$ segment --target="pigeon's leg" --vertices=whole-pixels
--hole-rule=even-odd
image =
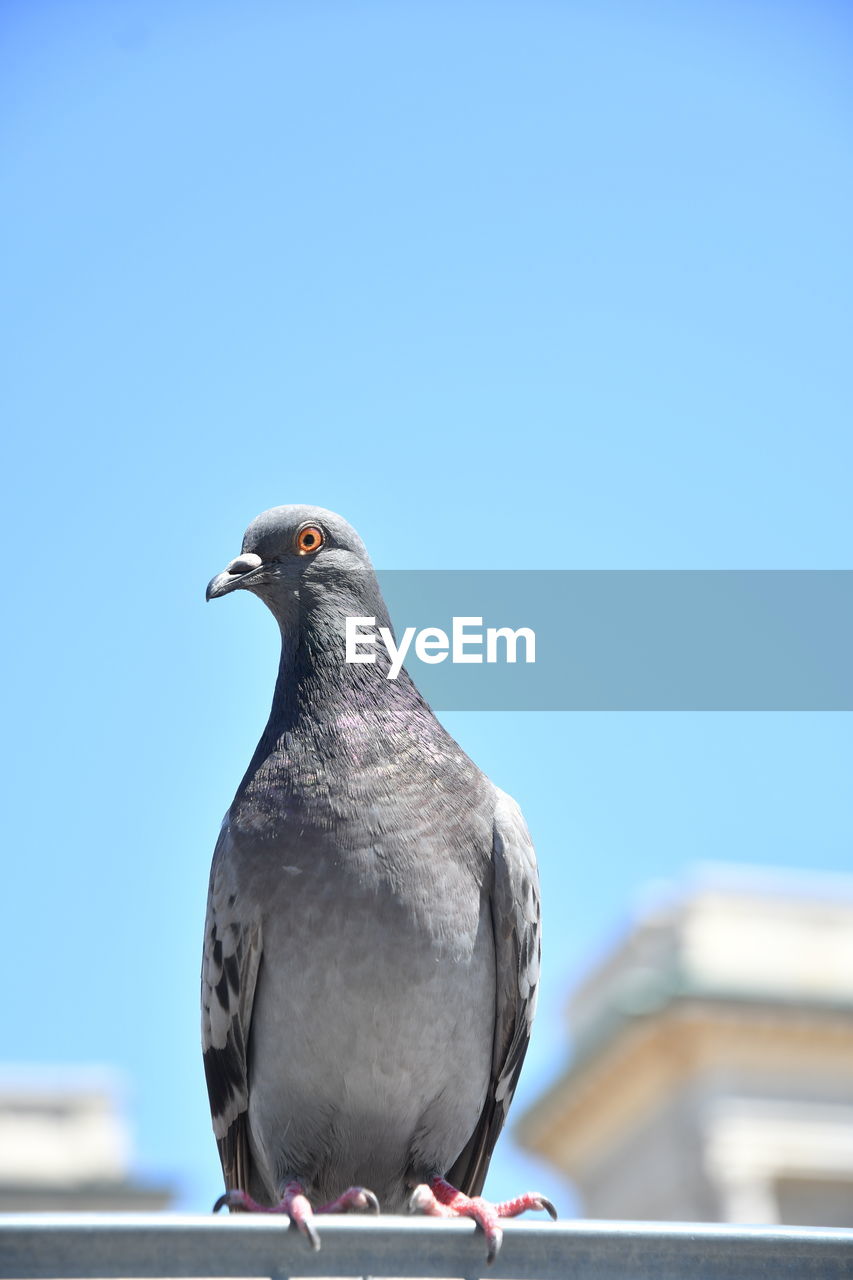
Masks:
[[[487,1243],[487,1263],[493,1263],[499,1251],[504,1236],[499,1221],[504,1218],[514,1217],[528,1210],[546,1210],[554,1221],[557,1217],[556,1209],[550,1200],[537,1193],[526,1193],[511,1200],[495,1204],[481,1197],[469,1197],[455,1188],[442,1177],[433,1177],[428,1184],[422,1184],[414,1189],[410,1202],[411,1210],[434,1216],[449,1217],[465,1216],[473,1218],[483,1229]]]
[[[305,1194],[301,1184],[294,1181],[285,1184],[279,1204],[271,1207],[260,1205],[245,1192],[238,1190],[232,1190],[219,1197],[213,1208],[213,1213],[227,1205],[229,1209],[252,1213],[285,1214],[301,1233],[306,1236],[314,1250],[320,1249],[320,1240],[314,1222],[314,1214],[344,1213],[353,1210],[367,1210],[379,1214],[379,1203],[374,1193],[362,1187],[350,1187],[333,1201],[314,1210]]]

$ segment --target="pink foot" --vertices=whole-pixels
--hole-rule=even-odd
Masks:
[[[226,1205],[232,1210],[253,1213],[286,1214],[292,1223],[309,1241],[314,1250],[320,1250],[320,1239],[314,1223],[314,1212],[299,1182],[293,1182],[286,1185],[279,1204],[271,1207],[260,1205],[245,1192],[238,1190],[231,1190],[220,1196],[213,1207],[214,1214]],[[379,1214],[379,1203],[373,1192],[361,1187],[351,1187],[339,1197],[316,1210],[318,1214],[341,1213],[353,1210],[368,1210]]]
[[[353,1210],[360,1211],[368,1211],[377,1215],[381,1212],[377,1197],[373,1192],[362,1187],[354,1186],[349,1188],[334,1200],[319,1208],[315,1212],[319,1214],[332,1214],[345,1213]]]
[[[483,1228],[487,1243],[487,1263],[493,1263],[501,1247],[503,1233],[499,1223],[500,1219],[514,1217],[528,1210],[546,1210],[554,1221],[557,1217],[556,1209],[550,1200],[537,1193],[527,1193],[508,1201],[495,1204],[481,1197],[469,1197],[456,1189],[443,1178],[437,1177],[431,1180],[429,1185],[422,1184],[414,1189],[410,1201],[410,1210],[434,1216],[449,1217],[467,1216],[472,1218]]]

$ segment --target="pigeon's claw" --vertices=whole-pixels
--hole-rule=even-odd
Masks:
[[[277,1205],[271,1206],[261,1205],[246,1193],[240,1190],[231,1190],[219,1197],[213,1207],[214,1214],[226,1206],[232,1211],[252,1213],[287,1215],[292,1223],[308,1240],[315,1251],[320,1249],[320,1239],[313,1221],[313,1210],[299,1183],[294,1182],[286,1185],[281,1199]]]
[[[231,1190],[219,1197],[213,1207],[214,1214],[225,1206],[234,1211],[241,1212],[288,1215],[292,1224],[306,1237],[314,1251],[320,1250],[320,1238],[314,1222],[314,1211],[299,1182],[286,1183],[280,1202],[274,1206],[262,1206],[242,1190]],[[378,1214],[380,1210],[378,1199],[372,1191],[362,1187],[350,1187],[334,1200],[316,1210],[318,1214],[344,1213],[353,1210]]]
[[[360,1186],[354,1186],[349,1188],[341,1195],[334,1200],[316,1210],[317,1213],[326,1214],[334,1214],[352,1211],[367,1211],[377,1216],[380,1212],[380,1207],[378,1199],[372,1191]]]
[[[415,1188],[409,1203],[411,1211],[424,1213],[428,1215],[451,1218],[463,1216],[472,1218],[481,1226],[486,1238],[486,1260],[489,1265],[496,1259],[502,1243],[503,1235],[496,1206],[481,1197],[469,1197],[453,1188],[442,1179],[433,1179],[429,1185],[423,1184]]]
[[[224,1206],[236,1212],[255,1212],[264,1213],[273,1211],[259,1204],[246,1193],[240,1190],[232,1189],[220,1196],[213,1205],[212,1213],[218,1213]]]
[[[503,1233],[499,1223],[502,1218],[514,1217],[529,1209],[547,1211],[555,1221],[557,1216],[556,1211],[551,1201],[536,1193],[526,1193],[512,1200],[495,1204],[479,1196],[469,1197],[456,1189],[443,1178],[436,1177],[428,1184],[421,1184],[414,1189],[409,1203],[410,1211],[443,1217],[470,1217],[480,1225],[486,1237],[487,1250],[486,1259],[489,1265],[495,1261],[502,1243]]]
[[[314,1251],[320,1251],[320,1239],[313,1221],[313,1211],[310,1203],[305,1195],[301,1185],[297,1182],[292,1182],[285,1186],[281,1201],[274,1211],[286,1213],[289,1217],[291,1222],[306,1238]]]
[[[497,1214],[501,1218],[515,1217],[528,1210],[547,1212],[553,1221],[557,1220],[558,1214],[553,1202],[539,1193],[525,1193],[513,1199],[496,1205]]]

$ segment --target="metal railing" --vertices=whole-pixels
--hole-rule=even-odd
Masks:
[[[282,1219],[158,1214],[0,1214],[0,1277],[30,1278],[113,1278],[240,1277],[452,1277],[489,1277],[493,1280],[767,1280],[781,1278],[843,1280],[853,1279],[853,1230],[812,1228],[588,1221],[506,1222],[503,1247],[494,1266],[486,1266],[483,1236],[471,1222],[401,1217],[328,1217],[319,1222],[323,1248],[316,1254]]]

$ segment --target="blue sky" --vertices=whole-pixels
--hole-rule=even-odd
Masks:
[[[205,1209],[220,1188],[197,1047],[198,964],[208,864],[217,828],[265,720],[275,668],[276,628],[257,601],[239,596],[205,609],[204,584],[238,551],[244,525],[264,507],[303,500],[340,510],[360,531],[381,568],[849,568],[853,316],[851,15],[843,3],[348,3],[34,3],[5,3],[0,18],[0,205],[4,227],[1,411],[7,437],[2,510],[7,571],[5,780],[7,989],[3,1060],[115,1064],[125,1075],[141,1170],[178,1183],[186,1207]],[[623,925],[645,884],[676,878],[698,859],[851,870],[851,720],[849,715],[455,714],[444,719],[472,757],[522,803],[539,848],[546,912],[544,1001],[519,1099],[523,1107],[565,1056],[560,1010],[568,984]],[[488,1189],[500,1196],[531,1180],[571,1204],[550,1175],[523,1162],[505,1138]]]

